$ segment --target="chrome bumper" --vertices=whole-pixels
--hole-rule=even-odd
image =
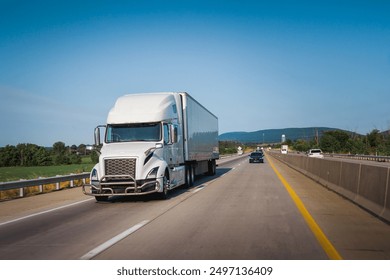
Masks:
[[[107,176],[98,181],[97,180],[97,185],[91,184],[85,184],[82,186],[82,190],[85,195],[96,196],[129,196],[144,195],[154,193],[160,191],[160,184],[158,180],[148,181],[142,184],[143,185],[138,185],[135,179],[128,176]],[[125,181],[115,181],[107,182],[107,179],[119,179],[117,178],[125,179]]]

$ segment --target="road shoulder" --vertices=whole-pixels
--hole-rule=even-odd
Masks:
[[[319,184],[295,170],[275,159],[272,160],[276,168],[291,186],[302,201],[304,205],[333,245],[344,259],[357,260],[386,260],[390,259],[390,226],[353,203],[325,187]]]

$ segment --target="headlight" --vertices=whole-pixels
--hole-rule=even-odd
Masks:
[[[97,170],[95,169],[93,169],[91,173],[91,181],[98,181],[99,180]]]
[[[153,168],[149,173],[148,172],[147,179],[156,179],[157,177],[157,175],[159,167],[157,167]]]

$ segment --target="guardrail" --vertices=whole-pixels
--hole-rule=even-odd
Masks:
[[[90,172],[84,172],[79,174],[74,174],[63,176],[59,176],[29,180],[25,180],[6,182],[0,182],[0,191],[5,191],[10,190],[19,189],[19,197],[24,197],[25,193],[24,188],[30,187],[34,187],[39,186],[39,193],[43,193],[43,185],[56,184],[55,190],[60,190],[60,182],[70,182],[70,187],[74,187],[74,180],[83,180],[84,185],[86,183],[85,179],[89,178]]]
[[[343,154],[326,154],[326,156],[338,158],[345,158],[361,160],[366,160],[380,162],[390,162],[390,156],[380,156],[362,155]]]

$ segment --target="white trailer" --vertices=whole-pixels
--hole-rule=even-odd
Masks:
[[[195,175],[204,174],[214,175],[216,171],[216,161],[219,157],[218,140],[218,118],[185,92],[166,92],[160,93],[131,94],[120,97],[108,114],[106,125],[102,125],[95,128],[95,146],[101,146],[99,161],[91,171],[90,184],[83,185],[83,192],[87,195],[95,196],[96,200],[101,201],[107,200],[110,196],[141,195],[152,193],[159,193],[163,198],[167,197],[169,190],[183,185],[190,186],[194,183]],[[105,128],[105,137],[102,143],[100,135],[101,128]]]

